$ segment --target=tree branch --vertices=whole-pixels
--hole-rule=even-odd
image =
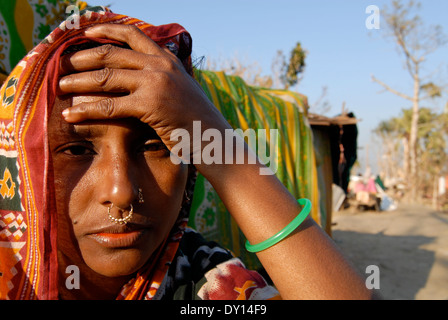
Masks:
[[[392,93],[400,97],[410,101],[413,101],[413,98],[392,88],[386,84],[381,81],[377,79],[372,75],[372,81],[376,82],[382,86],[383,88]]]

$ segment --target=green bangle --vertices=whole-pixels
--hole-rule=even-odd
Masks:
[[[298,202],[300,205],[305,206],[298,216],[289,224],[282,230],[272,237],[260,243],[255,245],[251,245],[249,241],[246,241],[246,249],[250,252],[254,253],[262,251],[271,247],[283,240],[302,224],[309,214],[311,210],[311,201],[307,199],[299,199]]]

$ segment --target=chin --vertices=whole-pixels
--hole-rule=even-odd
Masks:
[[[83,260],[88,267],[100,275],[107,277],[117,277],[128,276],[134,274],[148,262],[155,251],[158,247],[159,243],[154,241],[152,232],[139,232],[125,234],[91,235],[82,238],[79,242],[79,247]]]
[[[145,254],[136,249],[125,249],[121,250],[117,249],[106,255],[98,255],[92,258],[84,257],[85,262],[92,270],[101,275],[109,278],[128,276],[133,274],[143,267],[150,258],[151,254]]]

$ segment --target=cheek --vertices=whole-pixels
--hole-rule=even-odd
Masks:
[[[187,181],[188,169],[186,165],[176,165],[169,163],[157,168],[152,170],[152,173],[156,180],[162,192],[168,195],[173,196],[178,195],[183,195]]]
[[[71,166],[66,163],[56,163],[54,170],[55,184],[55,192],[56,204],[59,217],[65,220],[76,221],[80,218],[80,214],[84,211],[75,208],[87,202],[88,197],[91,193],[91,184],[90,184],[86,174],[87,168],[76,166]]]
[[[146,198],[148,195],[148,202],[145,198],[145,204],[157,209],[156,212],[162,212],[166,215],[169,215],[174,224],[181,207],[188,176],[188,167],[185,165],[174,165],[169,160],[155,165],[149,164],[150,178],[147,178],[142,188]]]
[[[82,208],[74,208],[86,202],[78,195],[89,194],[84,192],[79,192],[78,188],[84,184],[78,182],[82,181],[82,172],[72,169],[76,166],[67,166],[66,160],[62,162],[54,161],[54,180],[56,207],[58,216],[58,232],[57,234],[58,250],[71,260],[72,264],[82,265],[82,260],[78,245],[78,239],[76,235],[80,233],[76,221],[81,219],[80,215],[75,213],[83,212]],[[80,170],[84,172],[86,170]]]

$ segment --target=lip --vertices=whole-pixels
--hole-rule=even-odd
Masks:
[[[148,232],[150,228],[141,226],[136,227],[120,226],[115,227],[109,227],[92,232],[88,236],[97,242],[101,245],[108,248],[128,248],[133,247],[139,244],[144,237]]]

